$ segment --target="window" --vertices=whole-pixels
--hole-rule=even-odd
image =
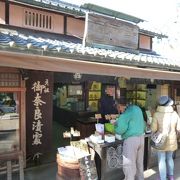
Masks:
[[[9,153],[12,153],[21,150],[25,152],[25,144],[26,143],[25,132],[25,85],[23,81],[21,81],[21,77],[20,70],[15,68],[0,68],[0,154],[4,155],[4,157],[7,157]],[[7,162],[1,159],[0,164],[0,168],[3,172],[7,170],[6,166]],[[13,162],[12,160],[12,167],[13,169],[18,166],[17,165],[18,161],[14,160]],[[25,154],[24,155],[23,153],[24,157],[25,159]]]
[[[84,111],[85,107],[85,103],[83,97],[83,86],[81,85],[62,85],[62,84],[58,86],[54,95],[54,105],[61,108],[70,110],[76,112],[80,111]]]
[[[82,96],[82,85],[68,85],[68,96]]]
[[[18,73],[6,73],[2,72],[1,74],[0,72],[0,87],[16,87],[20,86],[20,77]]]
[[[145,35],[140,34],[139,37],[139,48],[141,49],[148,50],[152,50],[152,37]]]
[[[39,12],[31,10],[25,10],[24,13],[24,26],[38,28],[42,29],[51,30],[52,28],[52,18],[50,14],[46,13]]]
[[[11,92],[0,92],[0,153],[11,152],[16,151],[20,149],[20,128],[19,101],[19,93]]]

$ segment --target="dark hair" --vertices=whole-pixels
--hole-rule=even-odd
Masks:
[[[121,98],[117,100],[117,103],[123,105],[127,105],[126,99],[125,98]]]

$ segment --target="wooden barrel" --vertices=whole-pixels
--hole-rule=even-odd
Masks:
[[[69,159],[59,154],[57,154],[57,159],[58,169],[57,178],[55,179],[60,180],[80,180],[79,163],[77,159]]]

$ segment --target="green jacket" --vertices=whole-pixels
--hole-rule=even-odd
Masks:
[[[130,105],[125,111],[124,113],[120,115],[116,122],[115,129],[115,133],[121,135],[123,139],[127,139],[128,137],[137,136],[143,135],[145,131],[145,122],[143,116],[142,110],[138,106],[134,105]]]

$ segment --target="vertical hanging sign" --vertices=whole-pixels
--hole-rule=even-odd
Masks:
[[[53,115],[52,117],[53,86],[53,73],[49,72],[35,71],[30,71],[29,74],[29,78],[26,82],[26,89],[27,87],[26,96],[26,137],[27,155],[33,155],[38,153],[43,154],[47,152],[51,151],[52,133],[52,123]]]
[[[34,117],[32,125],[33,136],[33,140],[32,145],[35,145],[42,144],[41,139],[43,135],[42,130],[43,123],[42,122],[43,116],[42,112],[41,107],[47,103],[42,99],[42,94],[50,93],[49,92],[49,82],[47,78],[44,83],[45,84],[41,84],[41,82],[39,81],[33,83],[33,87],[32,88],[35,94],[33,102],[34,108]]]

